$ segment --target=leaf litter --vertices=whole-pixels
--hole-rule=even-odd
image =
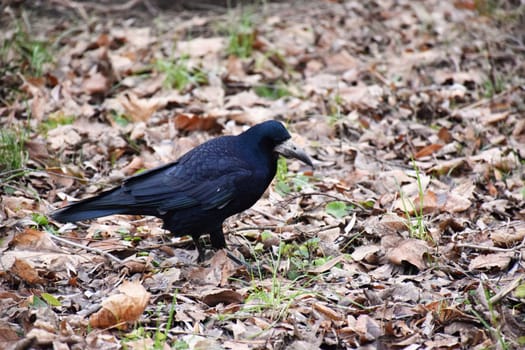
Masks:
[[[315,1],[267,3],[260,7],[209,11],[165,11],[154,16],[129,5],[110,9],[116,16],[89,13],[89,26],[77,17],[86,18],[90,3],[64,2],[59,12],[69,20],[58,25],[44,4],[8,6],[0,18],[5,27],[0,65],[0,127],[17,132],[27,151],[22,169],[0,168],[0,306],[0,348],[135,349],[151,348],[302,349],[369,348],[400,349],[519,349],[525,345],[524,308],[525,131],[524,6],[517,1],[420,1]],[[196,265],[190,239],[169,237],[156,219],[117,215],[74,225],[49,222],[45,215],[65,202],[92,195],[140,171],[177,159],[188,150],[218,134],[237,134],[249,126],[272,117],[286,123],[295,140],[317,161],[313,173],[294,160],[283,167],[263,198],[252,209],[231,218],[224,224],[231,253],[246,265],[233,263],[224,252],[216,252],[206,265]],[[53,60],[38,55],[37,40],[49,40]],[[0,143],[3,155],[10,145],[2,135]],[[33,45],[33,57],[23,53],[26,45]],[[36,36],[30,42],[23,33]]]

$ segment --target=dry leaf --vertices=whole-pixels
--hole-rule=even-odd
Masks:
[[[443,145],[439,144],[431,144],[427,146],[426,146],[421,149],[414,155],[415,159],[418,159],[429,156],[433,154],[443,148]]]
[[[314,274],[318,274],[323,273],[330,270],[339,263],[345,260],[345,256],[344,255],[340,255],[340,256],[334,258],[321,265],[314,268],[308,269],[308,273]]]
[[[508,266],[511,260],[515,253],[509,252],[503,253],[497,253],[484,255],[480,255],[470,261],[469,268],[471,270],[490,270],[495,269],[499,271],[505,270]]]
[[[222,289],[218,290],[207,291],[202,297],[202,301],[206,304],[213,307],[220,303],[225,304],[234,304],[232,303],[238,304],[244,302],[244,297],[240,294],[232,290],[226,289]]]
[[[40,277],[38,273],[26,260],[17,258],[14,262],[9,271],[26,282],[33,285],[36,284],[42,284],[46,281]]]
[[[387,257],[390,262],[396,265],[401,265],[405,262],[407,262],[421,270],[425,269],[426,267],[427,256],[430,251],[430,248],[426,242],[422,240],[416,239],[407,239],[405,240],[400,240],[397,245],[393,248],[388,250],[386,254]]]
[[[28,228],[22,232],[16,235],[10,243],[9,246],[20,250],[32,250],[54,252],[61,252],[61,251],[49,236],[49,233]]]
[[[210,117],[199,116],[183,114],[179,114],[175,116],[174,121],[175,127],[180,130],[189,131],[198,131],[196,130],[204,131],[208,131],[212,133],[216,133],[222,131],[222,126],[218,123],[216,118]]]
[[[89,77],[85,78],[82,84],[82,88],[86,93],[91,94],[104,94],[107,92],[110,83],[108,78],[104,75],[98,72],[97,72],[90,75]]]
[[[227,256],[224,249],[216,252],[210,261],[210,267],[198,267],[189,272],[188,278],[198,285],[205,285],[207,284],[217,286],[227,285],[228,280],[237,270],[230,259]]]
[[[340,322],[344,320],[344,316],[324,304],[319,303],[315,302],[317,303],[313,303],[312,307],[326,318],[334,322]]]
[[[97,328],[106,328],[115,326],[119,329],[127,329],[127,323],[137,321],[144,311],[150,299],[150,295],[139,282],[132,282],[124,281],[122,285],[118,288],[118,294],[114,294],[102,301],[102,309],[90,316],[89,320],[90,326]]]
[[[489,235],[496,245],[505,246],[509,246],[516,243],[522,242],[525,238],[525,222],[518,221],[501,226],[491,230]]]
[[[150,119],[153,114],[159,109],[165,106],[167,101],[163,99],[155,98],[140,98],[133,93],[129,92],[122,95],[119,95],[117,99],[125,110],[127,114],[131,117],[134,122],[146,121]]]
[[[188,41],[179,41],[177,44],[177,49],[180,53],[189,55],[192,57],[199,57],[204,56],[210,54],[216,54],[222,52],[224,48],[224,37],[213,37],[211,38],[198,38]]]

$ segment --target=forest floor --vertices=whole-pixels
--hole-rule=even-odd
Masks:
[[[0,62],[0,349],[524,349],[525,343],[525,3],[518,1],[461,0],[451,1],[292,1],[218,10],[161,9],[148,1],[132,1],[129,7],[63,0],[46,6],[14,1],[2,8]],[[94,195],[136,173],[174,160],[196,145],[219,135],[234,135],[267,118],[280,120],[287,126],[295,143],[305,148],[316,164],[314,171],[296,161],[280,161],[277,177],[263,197],[250,209],[227,220],[224,227],[230,252],[258,268],[252,272],[228,259],[222,250],[205,263],[199,265],[190,237],[171,237],[154,217],[112,216],[73,225],[53,222],[48,213],[70,201]]]

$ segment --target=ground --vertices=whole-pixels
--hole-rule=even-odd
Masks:
[[[525,162],[525,4],[513,0],[401,1],[322,1],[256,2],[236,8],[220,7],[208,2],[198,10],[166,6],[166,2],[138,1],[116,4],[62,0],[50,2],[5,1],[1,15],[0,94],[0,348],[5,349],[346,349],[519,349],[525,347]],[[229,251],[254,269],[228,259],[224,251],[209,252],[210,260],[199,265],[190,238],[172,238],[153,217],[112,216],[73,225],[53,222],[47,214],[71,200],[88,197],[120,183],[125,177],[173,160],[213,136],[236,134],[267,118],[281,120],[314,160],[315,170],[294,161],[280,160],[277,177],[258,204],[224,223]]]

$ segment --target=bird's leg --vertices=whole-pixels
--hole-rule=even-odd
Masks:
[[[222,223],[220,226],[211,232],[210,233],[210,240],[212,247],[216,250],[224,248],[226,248],[226,244],[223,231],[222,228]]]
[[[204,261],[205,261],[206,256],[205,255],[205,249],[203,245],[200,240],[200,238],[197,234],[196,236],[192,236],[192,238],[198,252],[198,262],[201,263]]]
[[[211,244],[214,249],[221,249],[226,248],[226,244],[223,231],[221,226],[210,233],[210,238]],[[241,260],[231,253],[232,252],[227,251],[226,253],[228,258],[237,264],[245,267],[250,273],[255,273],[256,269],[248,263],[243,260]]]

